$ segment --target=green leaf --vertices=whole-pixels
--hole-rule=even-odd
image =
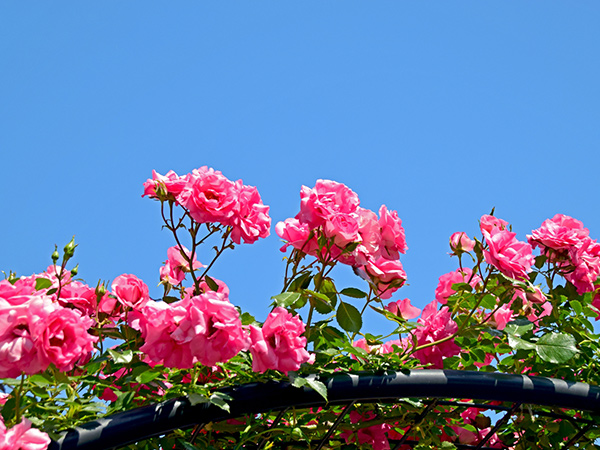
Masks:
[[[133,359],[133,351],[131,350],[126,350],[122,352],[120,352],[110,349],[106,350],[111,356],[115,362],[115,363],[120,364],[126,364],[130,363]]]
[[[547,257],[543,255],[538,255],[540,256],[535,257],[535,267],[539,269],[541,269],[545,263],[547,259]]]
[[[285,292],[272,297],[275,302],[277,307],[278,306],[286,308],[294,304],[298,300],[300,299],[301,295],[296,292]]]
[[[314,390],[318,393],[327,401],[327,389],[325,385],[321,382],[311,377],[307,378],[303,378],[292,372],[290,372],[290,379],[292,386],[299,388],[307,386]]]
[[[329,297],[327,295],[307,289],[303,291],[309,296],[311,305],[321,314],[327,314],[334,310],[332,306],[331,306]]]
[[[565,333],[548,333],[539,339],[536,345],[537,354],[544,360],[556,364],[561,364],[570,360],[578,351],[576,347],[576,342],[573,336]]]
[[[324,278],[321,283],[320,289],[319,291],[327,296],[331,305],[335,308],[337,301],[337,290],[333,281],[329,278]]]
[[[205,396],[200,394],[195,393],[191,393],[187,395],[187,397],[190,402],[191,406],[195,406],[199,404],[208,403],[209,399]]]
[[[346,331],[355,333],[359,332],[362,326],[362,318],[360,313],[357,308],[350,304],[344,302],[340,302],[336,315],[336,318],[340,326]]]
[[[321,334],[326,341],[331,344],[336,345],[336,343],[340,344],[346,341],[346,337],[341,331],[336,328],[331,326],[327,326],[322,330]]]
[[[164,296],[162,300],[166,303],[169,304],[179,301],[180,299],[176,297],[172,296]]]
[[[308,288],[312,279],[310,272],[306,272],[294,279],[290,285],[288,291],[292,292]]]
[[[327,389],[325,384],[313,378],[305,378],[306,382],[307,385],[314,390],[320,395],[327,401],[328,400],[327,395]]]
[[[527,319],[523,317],[519,317],[514,320],[508,323],[505,327],[504,332],[509,335],[522,336],[526,333],[533,328],[533,324]]]
[[[145,384],[155,379],[161,375],[161,372],[154,372],[150,370],[141,373],[135,377],[135,381],[141,384]]]
[[[497,299],[494,295],[488,294],[483,297],[483,298],[481,302],[481,306],[486,309],[492,310],[495,309],[496,305]]]
[[[571,300],[570,303],[571,306],[577,315],[581,315],[583,313],[583,309],[582,305],[579,301],[575,300]]]
[[[217,292],[219,289],[219,285],[210,277],[206,275],[204,276],[204,280],[207,284],[209,288],[213,291]]]
[[[257,323],[256,319],[250,313],[246,312],[242,313],[240,318],[241,318],[242,325],[249,325]]]
[[[225,394],[219,392],[215,392],[209,399],[210,403],[215,405],[228,412],[230,412],[230,406],[227,402],[232,400],[232,397],[229,396]]]
[[[533,343],[527,341],[520,338],[515,335],[509,334],[508,337],[508,341],[510,346],[515,350],[531,350],[536,349],[536,345]]]
[[[339,294],[354,298],[366,298],[367,294],[364,292],[356,288],[344,288]]]
[[[46,289],[52,286],[52,281],[48,279],[44,278],[39,278],[37,279],[36,280],[36,284],[35,289],[39,291],[40,290]]]

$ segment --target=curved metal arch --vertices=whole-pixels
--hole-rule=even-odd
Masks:
[[[51,443],[49,450],[98,450],[115,448],[167,433],[176,429],[186,429],[201,424],[220,421],[249,414],[257,414],[294,408],[309,408],[356,403],[390,403],[402,398],[462,398],[550,406],[600,413],[600,388],[583,383],[542,377],[497,373],[429,369],[377,374],[369,373],[343,374],[318,378],[328,386],[328,403],[316,392],[308,387],[296,388],[285,382],[251,383],[220,390],[232,398],[229,412],[210,404],[191,405],[187,398],[181,398],[139,408],[99,419],[65,432],[58,440]]]

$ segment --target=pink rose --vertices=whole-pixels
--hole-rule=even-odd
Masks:
[[[0,281],[0,298],[5,300],[12,305],[18,305],[28,302],[31,296],[36,294],[35,285],[36,287],[36,282],[35,277],[23,277],[13,284],[7,280]]]
[[[187,313],[185,318],[179,322],[178,329],[172,333],[172,337],[177,339],[181,333],[182,341],[193,334],[190,344],[191,351],[200,363],[206,366],[213,366],[217,363],[227,361],[248,347],[248,338],[243,329],[238,311],[223,295],[213,291],[210,291],[195,297],[181,301],[181,305],[185,308]]]
[[[450,246],[454,254],[458,254],[462,252],[469,252],[473,250],[475,245],[475,241],[470,239],[469,238],[466,233],[462,232],[456,232],[451,235],[450,240]]]
[[[49,313],[45,312],[46,306],[41,302],[33,302],[30,308],[32,314],[42,318],[34,321],[30,325],[30,329],[38,350],[45,361],[52,363],[61,371],[68,371],[73,369],[76,363],[86,359],[90,356],[97,338],[89,334],[88,329],[95,323],[90,317],[82,317],[80,312],[76,310],[60,307]]]
[[[308,224],[311,228],[316,228],[324,224],[329,217],[336,213],[349,214],[356,213],[359,206],[359,200],[357,195],[349,188],[343,184],[329,180],[317,180],[315,187],[311,189],[305,186],[301,188],[301,205],[299,217],[300,222]]]
[[[493,216],[489,215],[483,215],[480,219],[480,228],[484,236],[490,235],[494,234],[499,231],[506,230],[508,225],[508,222]]]
[[[262,373],[269,369],[278,370],[287,374],[290,371],[298,370],[301,365],[310,360],[310,355],[306,350],[306,338],[301,336],[305,330],[305,326],[298,316],[294,316],[283,308],[277,307],[270,313],[261,329],[253,325],[249,325],[251,343],[250,350],[253,357],[253,371]]]
[[[395,260],[399,259],[399,253],[405,254],[408,248],[406,244],[405,233],[404,229],[396,211],[388,211],[385,205],[381,205],[379,212],[380,218],[378,222],[380,226],[382,256],[387,259]]]
[[[426,306],[423,310],[422,316],[416,321],[419,325],[414,332],[418,346],[436,342],[453,335],[458,329],[458,325],[452,320],[450,311],[446,306],[437,311],[437,301],[435,300]],[[431,364],[431,368],[443,369],[443,358],[457,355],[460,351],[460,347],[456,345],[453,338],[442,343],[421,349],[414,353],[415,357],[423,364]]]
[[[473,288],[482,283],[482,281],[478,274],[473,275],[472,269],[468,268],[459,269],[443,275],[439,277],[439,281],[435,293],[436,300],[442,304],[446,304],[448,298],[456,292],[452,288],[453,284],[466,283],[470,284]]]
[[[578,244],[589,235],[589,230],[583,227],[583,223],[566,215],[556,214],[552,219],[548,219],[544,221],[539,229],[533,230],[531,235],[527,236],[528,240],[533,248],[540,247],[543,253],[547,254],[547,249],[551,249],[559,252],[563,251],[567,251]]]
[[[40,352],[31,329],[33,324],[42,320],[58,307],[49,297],[39,296],[30,298],[29,302],[16,306],[11,305],[4,301],[0,301],[0,378],[17,378],[21,373],[30,374],[38,373],[46,369],[49,363]]]
[[[178,329],[178,324],[186,318],[187,313],[184,307],[180,306],[180,302],[176,302],[170,305],[163,302],[150,301],[141,309],[130,312],[128,316],[129,325],[133,328],[140,331],[145,344],[139,350],[146,354],[150,363],[161,364],[165,366],[183,369],[192,368],[196,360],[192,354],[189,343],[185,338],[180,331],[177,336],[172,336]]]
[[[516,234],[507,230],[502,230],[490,235],[485,236],[489,248],[484,253],[486,262],[494,266],[501,272],[508,277],[516,279],[528,279],[527,273],[530,272],[535,261],[532,255],[532,249],[530,244],[526,242],[521,242],[516,239]]]
[[[395,302],[391,302],[384,308],[388,311],[407,320],[409,320],[418,317],[421,313],[421,309],[412,306],[409,299],[407,298]]]
[[[186,179],[183,177],[179,177],[175,172],[171,170],[164,176],[159,174],[153,170],[152,173],[152,179],[149,179],[143,184],[144,190],[142,197],[147,196],[154,198],[165,199],[169,198],[173,200],[182,192],[187,183]]]
[[[342,254],[338,259],[341,263],[353,266],[364,266],[369,258],[376,259],[381,256],[381,240],[380,225],[377,216],[373,211],[359,207],[357,211],[358,217],[359,244],[352,254]]]
[[[231,225],[238,203],[238,191],[233,182],[228,179],[219,172],[205,166],[195,170],[187,176],[187,183],[185,187],[178,198],[180,204],[186,208],[194,220],[199,223],[216,222],[225,225]]]
[[[95,289],[88,286],[83,283],[76,281],[72,281],[61,287],[60,296],[57,300],[60,305],[64,307],[70,305],[80,311],[83,315],[91,317],[96,313],[97,307],[97,297]]]
[[[45,433],[35,428],[31,428],[31,422],[24,417],[20,423],[7,430],[2,419],[0,419],[0,450],[46,450],[51,442],[50,437]]]
[[[348,244],[359,240],[359,227],[358,216],[355,214],[336,213],[330,215],[326,220],[324,227],[325,235],[329,238],[333,238],[336,245],[342,249]]]
[[[280,250],[284,253],[289,245],[308,254],[314,254],[318,249],[318,245],[316,237],[313,237],[309,242],[310,231],[309,226],[300,222],[297,218],[288,218],[283,222],[279,222],[276,226],[276,232],[278,236],[287,242]]]
[[[595,291],[595,282],[600,274],[600,244],[586,236],[576,247],[569,248],[569,256],[570,262],[574,269],[570,268],[564,270],[564,277],[576,287],[578,294],[582,295],[585,293]]]
[[[190,271],[190,264],[188,261],[191,257],[191,252],[183,245],[181,249],[179,246],[172,246],[167,251],[167,256],[168,258],[164,265],[160,269],[160,276],[161,280],[175,286],[178,285],[185,280],[186,273]],[[205,267],[196,259],[194,254],[194,258],[192,265],[193,270]]]
[[[389,260],[384,258],[380,258],[376,260],[369,259],[364,269],[366,273],[370,276],[372,282],[374,283],[378,290],[378,296],[383,299],[387,299],[391,297],[392,293],[404,285],[407,277],[402,265],[400,261]]]
[[[505,326],[514,318],[514,314],[510,308],[510,304],[505,304],[500,307],[494,314],[494,321],[498,330],[504,330]]]
[[[111,286],[112,292],[117,299],[124,307],[132,309],[143,307],[149,300],[149,293],[148,286],[141,280],[134,275],[124,274],[117,277],[113,282]]]
[[[268,214],[269,210],[269,206],[264,205],[256,187],[242,185],[241,181],[237,181],[236,185],[238,192],[238,202],[232,224],[231,238],[236,244],[240,244],[242,239],[245,243],[254,243],[260,238],[266,238],[270,233],[271,219]]]

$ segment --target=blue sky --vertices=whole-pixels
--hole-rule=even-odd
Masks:
[[[476,235],[479,217],[496,207],[496,215],[512,223],[520,239],[547,218],[561,212],[582,220],[594,238],[600,238],[600,191],[597,173],[600,161],[600,3],[593,1],[462,2],[430,1],[174,2],[132,1],[122,2],[3,2],[0,6],[0,151],[2,162],[3,219],[0,223],[0,269],[26,275],[44,270],[55,243],[61,247],[75,234],[80,274],[90,285],[126,273],[137,274],[157,296],[158,269],[172,243],[160,224],[158,203],[141,198],[142,184],[155,169],[163,174],[171,168],[182,175],[204,164],[258,187],[275,223],[297,213],[300,187],[324,178],[344,182],[357,192],[364,207],[377,210],[382,203],[398,211],[406,230],[409,252],[402,260],[411,284],[397,292],[395,299],[410,297],[420,308],[433,299],[438,276],[457,267],[447,254],[449,235],[458,230]],[[213,274],[229,283],[232,301],[264,320],[270,296],[279,293],[283,271],[279,241],[274,233],[269,239],[228,253]],[[362,283],[347,271],[339,273],[341,283]]]

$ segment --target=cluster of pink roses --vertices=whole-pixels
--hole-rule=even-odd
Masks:
[[[253,357],[253,371],[262,372],[268,369],[279,370],[286,373],[295,370],[311,358],[306,349],[306,338],[301,336],[304,332],[304,325],[298,317],[294,317],[283,308],[275,308],[270,314],[262,327],[252,325],[247,328],[242,326],[238,310],[229,302],[227,293],[208,290],[194,297],[189,289],[185,298],[172,304],[151,301],[130,313],[128,319],[130,326],[140,331],[145,344],[139,349],[146,354],[150,364],[162,364],[167,367],[192,368],[196,362],[211,367],[229,360],[243,350],[249,350]]]
[[[290,218],[276,224],[276,233],[287,242],[280,250],[285,251],[289,245],[305,253],[323,258],[328,261],[336,261],[353,266],[368,277],[376,287],[381,298],[390,298],[393,292],[406,282],[406,274],[399,260],[400,253],[405,253],[407,249],[404,229],[396,211],[389,211],[384,204],[379,208],[379,219],[373,211],[361,207],[357,194],[343,184],[328,180],[317,180],[314,188],[302,187],[300,195],[301,199],[300,211],[294,218]],[[323,236],[327,243],[322,245]]]
[[[168,200],[186,209],[192,219],[198,223],[217,223],[231,228],[231,239],[238,245],[242,240],[248,244],[269,236],[271,220],[268,214],[270,208],[263,204],[257,189],[252,186],[244,185],[241,180],[234,182],[228,179],[220,172],[204,166],[184,176],[180,176],[171,170],[164,176],[153,171],[153,177],[144,183],[144,195],[164,201]]]
[[[73,296],[80,289],[78,285],[60,290],[60,297],[57,293],[58,278],[54,273],[55,267],[51,266],[46,273],[18,279],[12,283],[7,280],[0,281],[0,377],[16,378],[22,374],[33,374],[43,371],[53,364],[60,370],[67,371],[72,370],[76,364],[89,358],[97,339],[88,332],[95,322],[83,313],[88,307],[89,296]],[[36,279],[50,280],[47,288],[36,290]]]
[[[589,230],[583,226],[582,222],[565,215],[557,214],[551,219],[545,220],[540,228],[532,231],[528,238],[529,243],[534,247],[539,247],[542,254],[546,256],[561,269],[563,276],[576,287],[579,295],[596,290],[594,283],[600,274],[600,244],[589,237]]]

